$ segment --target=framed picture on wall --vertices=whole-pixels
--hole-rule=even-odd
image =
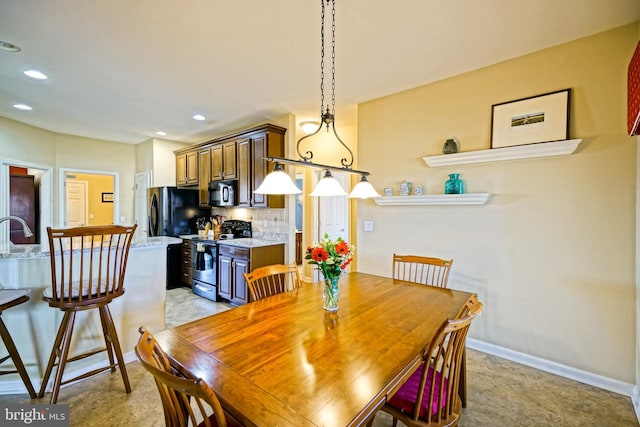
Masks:
[[[497,148],[568,139],[569,131],[569,112],[570,88],[558,91],[493,105],[492,110],[492,125],[491,148]]]
[[[107,192],[103,192],[101,193],[102,197],[102,202],[105,203],[113,203],[114,201],[114,193]]]

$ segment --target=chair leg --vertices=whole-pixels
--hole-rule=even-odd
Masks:
[[[113,351],[113,347],[111,339],[110,332],[108,326],[108,321],[106,315],[100,306],[99,311],[100,319],[103,332],[103,336],[105,341],[105,347],[108,355],[109,363],[111,367],[110,369],[112,373],[115,372],[115,368]]]
[[[65,312],[57,333],[51,352],[49,360],[44,375],[42,379],[41,386],[37,396],[39,398],[43,398],[53,368],[55,364],[58,353],[58,350],[62,341],[67,325],[69,321],[69,313]]]
[[[39,397],[43,396],[53,367],[57,357],[58,365],[52,388],[52,393],[50,403],[56,404],[61,385],[62,379],[68,356],[70,347],[72,334],[75,320],[75,312],[65,312],[51,355],[40,390]]]
[[[109,331],[109,335],[111,343],[114,352],[118,362],[118,366],[122,377],[126,392],[129,393],[131,392],[131,388],[127,373],[126,368],[119,341],[116,330],[108,305],[106,305],[100,308],[102,314],[104,313],[105,322]]]
[[[461,367],[459,387],[459,394],[461,401],[462,408],[466,408],[467,404],[467,389],[466,366],[466,357],[467,359],[466,350],[466,345],[463,350],[463,353],[461,361]]]
[[[0,335],[18,372],[29,394],[32,399],[36,398],[36,394],[27,372],[18,352],[14,342],[1,317],[0,318]]]

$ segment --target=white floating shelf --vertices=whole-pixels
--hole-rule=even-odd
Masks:
[[[417,196],[391,196],[375,198],[376,204],[384,206],[387,205],[483,205],[487,203],[491,197],[491,193],[470,193],[466,194],[437,194]]]
[[[433,167],[501,161],[529,158],[557,156],[572,154],[576,149],[583,139],[575,139],[571,140],[565,140],[516,146],[456,153],[452,154],[422,157],[428,167]]]

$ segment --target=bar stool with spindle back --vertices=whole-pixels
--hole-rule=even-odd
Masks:
[[[26,302],[30,299],[27,290],[17,289],[10,289],[6,290],[0,290],[0,335],[9,354],[0,359],[0,363],[2,363],[11,357],[16,370],[6,370],[0,371],[0,375],[15,373],[19,374],[31,398],[36,398],[36,394],[27,372],[13,340],[1,316],[4,311],[8,309]]]
[[[127,394],[131,390],[116,330],[108,305],[114,299],[124,294],[124,279],[130,245],[137,226],[126,226],[109,225],[56,229],[47,228],[49,242],[52,280],[51,287],[44,291],[43,298],[49,305],[64,312],[63,316],[42,382],[38,397],[43,397],[54,365],[58,365],[52,388],[51,403],[57,403],[60,386],[109,370],[114,371],[119,368]],[[69,357],[73,329],[77,311],[98,309],[106,347]],[[108,365],[64,381],[62,377],[67,363],[107,351],[109,361]]]

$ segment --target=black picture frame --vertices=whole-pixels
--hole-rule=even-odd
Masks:
[[[569,113],[571,88],[492,105],[491,148],[500,148],[546,142],[565,140],[569,138]]]

